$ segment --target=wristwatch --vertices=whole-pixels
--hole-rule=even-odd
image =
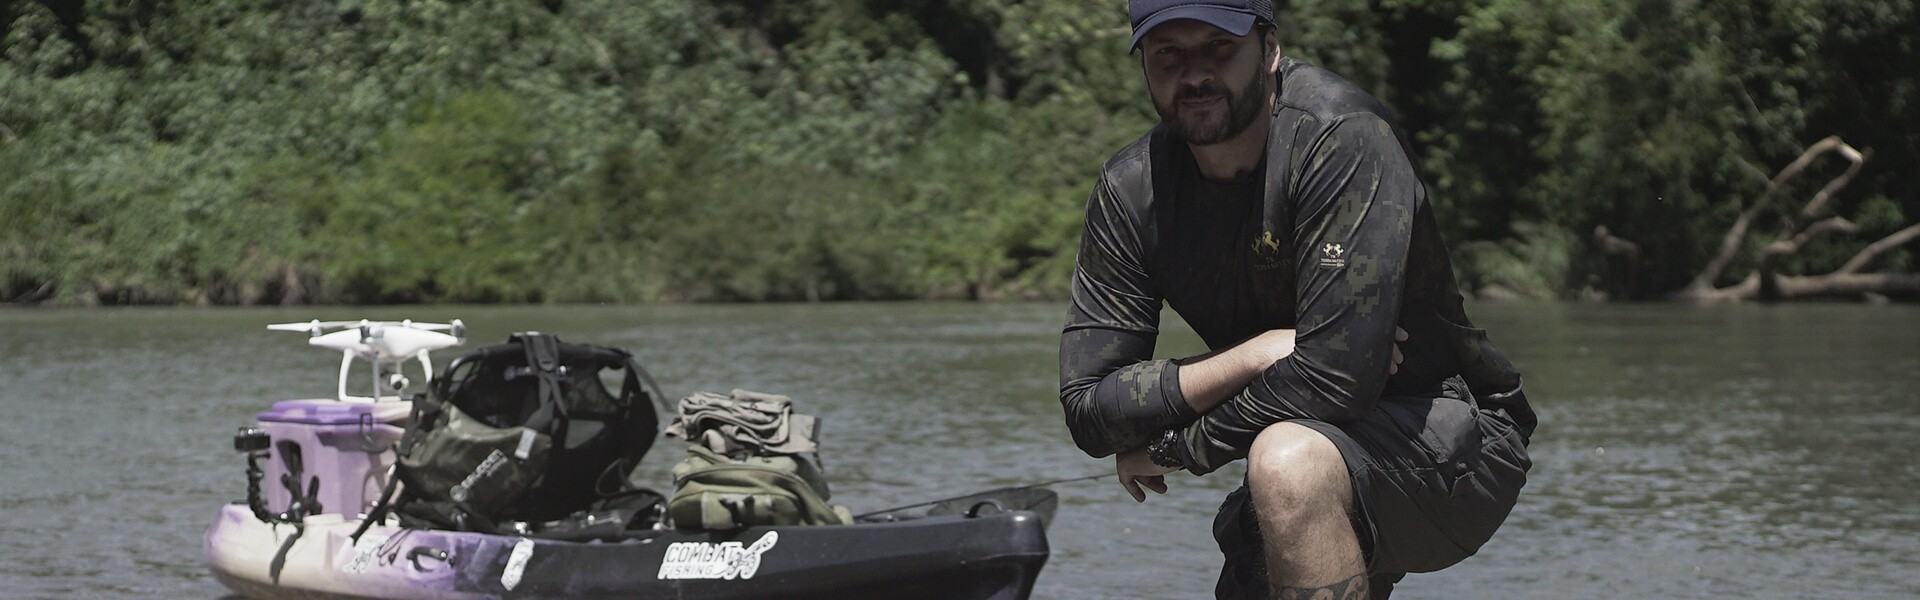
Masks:
[[[1186,466],[1180,461],[1176,453],[1176,445],[1178,441],[1179,429],[1166,429],[1161,436],[1149,444],[1147,448],[1147,456],[1152,463],[1161,466],[1174,469],[1182,469]]]

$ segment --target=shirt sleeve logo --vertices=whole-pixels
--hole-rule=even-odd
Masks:
[[[1342,257],[1345,251],[1342,245],[1337,243],[1326,243],[1321,248],[1323,255],[1319,262],[1319,266],[1323,268],[1337,269],[1344,268],[1347,261]]]

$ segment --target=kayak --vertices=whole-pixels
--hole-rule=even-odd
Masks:
[[[728,530],[675,529],[657,514],[579,513],[569,527],[508,534],[409,527],[379,508],[395,459],[393,447],[404,432],[409,403],[400,400],[402,362],[416,360],[431,379],[427,352],[460,343],[464,324],[341,322],[312,322],[269,326],[278,330],[311,332],[310,345],[343,351],[337,398],[277,401],[235,436],[235,449],[247,455],[247,496],[218,508],[202,547],[214,577],[237,594],[253,598],[423,599],[428,598],[896,598],[1017,600],[1027,598],[1050,553],[1045,532],[1058,498],[1044,487],[1005,488],[857,516],[845,525],[757,526]],[[348,394],[348,369],[356,358],[373,363],[372,392],[361,396]]]
[[[1030,510],[991,511],[888,519],[864,518],[851,525],[754,527],[728,532],[663,529],[642,531],[616,540],[568,541],[464,532],[372,526],[355,542],[348,538],[361,523],[334,515],[308,516],[275,581],[270,576],[272,562],[296,528],[259,521],[243,503],[223,506],[205,537],[205,550],[217,579],[238,594],[255,598],[819,598],[1026,599],[1049,554],[1042,515]]]

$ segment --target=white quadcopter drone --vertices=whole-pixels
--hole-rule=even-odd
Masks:
[[[343,355],[340,370],[337,393],[339,401],[366,403],[401,400],[399,393],[410,384],[402,372],[402,366],[408,359],[417,359],[429,383],[434,375],[428,352],[465,343],[465,325],[457,318],[448,324],[401,321],[318,321],[272,324],[267,329],[279,331],[304,331],[310,334],[309,345],[341,351]],[[373,396],[350,396],[347,390],[350,366],[356,357],[372,364]]]

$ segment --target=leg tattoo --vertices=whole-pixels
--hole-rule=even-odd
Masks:
[[[1363,573],[1326,586],[1309,588],[1300,588],[1276,584],[1272,586],[1271,597],[1278,600],[1368,600],[1370,593],[1369,578]]]

